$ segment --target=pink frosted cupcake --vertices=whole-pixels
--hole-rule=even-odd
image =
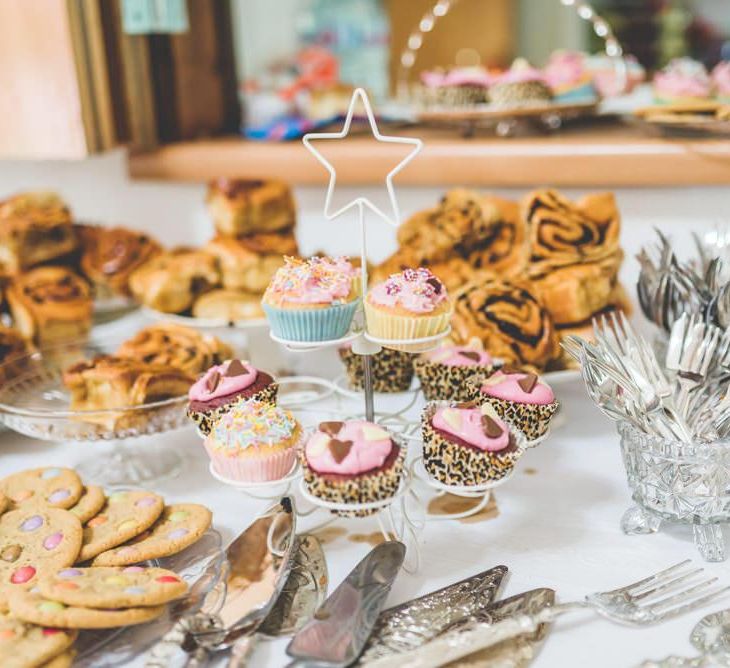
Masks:
[[[722,61],[715,66],[712,72],[711,77],[716,97],[718,101],[724,104],[730,104],[730,61]]]
[[[275,404],[277,399],[278,387],[271,375],[257,369],[247,361],[235,359],[212,367],[190,387],[189,394],[188,415],[196,424],[200,432],[205,435],[209,434],[215,423],[237,399],[255,400]]]
[[[626,68],[626,79],[622,81],[617,68],[615,59],[603,53],[600,53],[584,57],[584,65],[592,76],[594,86],[601,97],[611,97],[630,93],[641,83],[646,79],[646,71],[634,56],[630,55],[623,56],[623,61]]]
[[[533,373],[504,368],[485,379],[469,383],[472,389],[472,397],[481,403],[487,402],[493,406],[499,416],[521,431],[529,441],[539,438],[548,432],[549,424],[559,405],[551,388]]]
[[[290,412],[268,403],[238,399],[215,424],[204,442],[205,448],[212,461],[215,471],[227,479],[244,482],[255,482],[276,481],[286,476],[291,470],[295,462],[297,449],[302,433],[301,426]]]
[[[585,66],[584,55],[580,52],[561,50],[553,53],[543,71],[546,83],[550,86],[554,102],[563,103],[589,102],[595,101],[597,97],[592,75]]]
[[[488,482],[499,480],[510,473],[523,452],[523,437],[510,429],[489,404],[480,405],[473,403],[430,403],[422,414],[423,460],[427,472],[438,481],[448,485],[465,486],[481,485]]]
[[[462,68],[455,68],[448,71],[439,70],[425,71],[421,75],[423,99],[426,104],[430,104],[449,107],[459,107],[483,104],[488,101],[488,88],[491,82],[491,76],[483,67],[464,67]]]
[[[494,105],[500,107],[525,107],[541,105],[548,103],[552,100],[552,91],[545,81],[543,73],[533,67],[525,59],[516,59],[508,71],[497,76],[490,89],[490,102]]]
[[[673,60],[662,70],[654,75],[653,86],[655,101],[661,104],[690,104],[709,101],[712,91],[712,82],[706,69],[702,63],[689,58],[679,58]]]
[[[379,501],[392,497],[399,489],[406,449],[400,447],[386,430],[376,424],[361,420],[344,422],[323,422],[308,440],[302,454],[305,483],[310,494],[327,501],[343,504],[364,503]],[[344,511],[338,514],[362,516],[370,514],[375,511]]]

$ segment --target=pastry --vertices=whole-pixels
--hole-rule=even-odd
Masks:
[[[559,355],[557,338],[551,316],[534,293],[530,285],[523,281],[506,281],[495,279],[486,279],[469,285],[456,295],[451,337],[455,343],[463,345],[475,337],[480,339],[485,350],[506,362],[531,365],[540,368]]]
[[[280,181],[270,180],[250,180],[221,178],[209,184],[206,200],[209,211],[216,229],[222,236],[239,237],[261,232],[272,232],[290,229],[295,225],[296,217],[294,200],[289,186]]]
[[[154,606],[164,604],[181,597],[187,590],[187,584],[170,570],[154,567],[130,566],[126,567],[115,567],[65,568],[47,573],[40,577],[37,586],[39,594],[49,600],[57,601],[68,606],[78,606],[90,608],[122,608]]]
[[[69,209],[55,193],[38,191],[19,194],[0,202],[0,268],[5,273],[16,274],[35,265],[53,260],[70,253],[76,248],[77,241],[73,228]]]
[[[140,534],[153,525],[160,516],[164,506],[163,499],[156,494],[145,491],[124,491],[111,494],[101,512],[86,523],[83,529],[83,539],[77,563],[85,562],[108,550],[124,543]]]
[[[261,233],[239,239],[218,235],[203,248],[206,252],[217,258],[222,274],[223,288],[252,293],[263,293],[275,273],[284,263],[284,256],[298,256],[298,247],[294,235],[290,232],[283,233]]]
[[[425,71],[421,73],[421,83],[420,96],[423,103],[427,106],[441,106],[450,108],[459,107],[465,107],[487,103],[489,98],[488,92],[492,77],[487,70],[481,67],[458,67],[447,71],[441,70]]]
[[[70,468],[50,467],[43,467],[26,470],[12,474],[0,480],[0,490],[10,501],[11,508],[48,506],[65,509],[70,508],[76,504],[82,495],[83,489],[82,483],[76,472]]]
[[[385,347],[402,348],[398,341],[433,337],[445,332],[448,328],[453,308],[451,300],[443,283],[428,269],[421,268],[406,270],[389,278],[384,282],[377,284],[370,289],[365,300],[365,311],[368,333],[384,341],[393,341]],[[405,349],[416,352],[411,344]],[[432,345],[429,340],[428,347]]]
[[[477,271],[469,264],[468,260],[454,256],[447,260],[432,262],[423,258],[422,252],[415,250],[409,245],[400,248],[392,255],[374,269],[370,278],[373,283],[378,283],[387,280],[391,275],[399,273],[407,269],[422,267],[430,270],[444,285],[448,291],[456,291],[465,284],[473,280]]]
[[[537,106],[544,106],[552,100],[552,93],[541,72],[533,67],[524,59],[516,59],[508,70],[496,76],[489,90],[490,102],[493,106],[502,108],[511,107],[515,108]]]
[[[29,345],[25,338],[16,329],[0,325],[0,387],[6,381],[16,376],[20,373],[27,362],[26,355],[30,352]]]
[[[191,387],[188,395],[189,401],[187,414],[194,422],[203,435],[209,434],[214,425],[238,399],[251,400],[276,404],[278,387],[271,375],[255,368],[250,362],[234,359],[208,369]]]
[[[290,412],[267,403],[238,399],[215,424],[203,443],[217,473],[228,479],[246,482],[259,482],[279,480],[290,472],[296,459],[296,450],[303,431],[299,423]]]
[[[56,657],[62,656],[73,643],[77,636],[77,632],[30,624],[5,613],[0,613],[0,664],[5,668],[27,668],[39,666],[45,668],[52,665]]]
[[[283,339],[295,341],[324,341],[342,338],[347,333],[359,303],[358,280],[357,272],[346,258],[327,258],[315,257],[305,260],[287,257],[285,265],[278,270],[265,292],[262,303],[273,334]]]
[[[145,263],[162,252],[160,244],[148,235],[121,227],[108,228],[97,226],[88,226],[82,234],[82,251],[80,265],[82,272],[94,285],[97,295],[113,294],[130,295],[129,282],[131,274]]]
[[[653,76],[653,89],[655,101],[660,104],[702,104],[712,97],[712,81],[705,67],[701,62],[688,58],[675,58],[664,68]]]
[[[386,430],[376,424],[361,420],[343,422],[322,422],[315,433],[308,439],[301,457],[304,470],[304,480],[308,493],[329,502],[341,504],[358,504],[376,502],[391,498],[399,489],[405,457],[405,451]],[[342,516],[363,516],[371,514],[377,510],[337,511]]]
[[[129,542],[97,555],[92,562],[92,566],[125,566],[177,554],[200,539],[210,526],[212,518],[211,512],[205,507],[197,504],[183,504],[164,506],[162,514],[151,528],[137,536]]]
[[[66,268],[49,266],[36,268],[13,278],[7,290],[7,299],[14,325],[25,338],[40,345],[83,338],[89,332],[92,322],[93,304],[90,287],[81,277]]]
[[[194,378],[211,367],[233,357],[233,349],[215,336],[205,334],[185,326],[172,323],[158,323],[143,328],[134,336],[122,344],[116,352],[117,356],[137,361],[146,364],[168,366],[190,375]]]
[[[389,393],[406,391],[410,388],[414,372],[413,367],[414,354],[387,348],[382,348],[378,353],[371,355],[373,388],[375,392]],[[364,371],[363,356],[353,352],[350,344],[339,348],[339,355],[345,367],[350,388],[356,390],[363,390]]]
[[[129,290],[138,301],[152,309],[166,313],[182,313],[189,310],[199,296],[221,284],[221,276],[217,259],[206,252],[187,249],[177,249],[159,255],[132,272],[129,281]]]
[[[106,502],[106,497],[104,491],[101,487],[94,485],[89,485],[84,488],[81,496],[75,504],[69,508],[69,512],[73,513],[80,521],[83,524],[99,513]]]
[[[586,66],[584,54],[577,51],[559,50],[552,53],[543,70],[545,81],[552,91],[553,99],[556,103],[565,104],[593,102],[597,101],[597,94],[593,84],[593,75]]]
[[[551,420],[559,405],[551,388],[534,373],[518,371],[506,367],[487,378],[472,384],[476,389],[472,397],[481,403],[489,403],[495,410],[499,416],[521,431],[530,442],[546,434]]]
[[[711,78],[714,89],[715,96],[718,101],[723,104],[730,104],[730,60],[725,60],[720,62],[712,69]]]
[[[265,317],[261,304],[261,296],[236,290],[216,289],[202,295],[195,301],[192,311],[193,316],[197,318],[221,321],[227,323],[235,323],[240,321],[261,319]]]
[[[499,480],[511,473],[524,450],[524,444],[488,404],[481,406],[471,403],[438,403],[429,403],[422,414],[423,462],[428,474],[443,484],[454,486],[475,486]]]

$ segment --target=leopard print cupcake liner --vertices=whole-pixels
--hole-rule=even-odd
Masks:
[[[414,373],[413,366],[413,355],[405,352],[383,348],[380,352],[372,356],[373,388],[375,392],[388,393],[403,392],[410,389]],[[349,348],[344,348],[339,351],[340,357],[345,366],[347,376],[350,387],[355,390],[363,390],[364,372],[362,356],[356,354]]]
[[[350,478],[339,478],[335,480],[319,474],[309,468],[303,449],[300,454],[300,459],[302,463],[304,482],[309,493],[314,496],[325,501],[340,504],[360,504],[381,501],[391,498],[397,493],[400,486],[407,449],[406,444],[393,437],[395,444],[399,446],[399,453],[390,467]],[[379,512],[379,508],[356,510],[331,510],[332,513],[342,517],[366,517]]]
[[[196,425],[199,432],[202,436],[207,436],[212,430],[217,421],[225,414],[229,411],[231,406],[238,399],[236,398],[230,402],[213,409],[206,411],[193,411],[188,408],[187,415]],[[257,401],[277,405],[278,384],[274,382],[253,395],[246,400]]]
[[[427,405],[422,414],[423,464],[428,474],[441,483],[454,486],[476,486],[501,480],[512,472],[517,462],[525,452],[525,440],[522,434],[512,429],[513,425],[509,424],[511,437],[517,448],[508,452],[488,452],[462,446],[449,441],[434,429],[431,422],[437,409],[446,406],[455,406],[454,402],[434,402]]]
[[[496,413],[503,419],[516,427],[524,434],[528,441],[534,441],[546,435],[549,429],[551,419],[559,408],[559,403],[555,401],[549,404],[532,404],[518,403],[508,400],[491,397],[478,392],[471,397],[481,404],[488,402],[494,407]]]
[[[421,358],[414,360],[415,373],[419,377],[425,398],[429,401],[439,400],[448,401],[467,401],[473,398],[472,392],[467,386],[467,382],[475,377],[486,378],[499,368],[495,365],[459,366],[451,366]]]

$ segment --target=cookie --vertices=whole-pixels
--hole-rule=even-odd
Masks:
[[[65,568],[40,578],[37,587],[39,593],[45,598],[71,606],[78,606],[94,608],[117,608],[144,607],[160,605],[180,597],[187,591],[187,584],[173,572],[162,568],[134,566],[116,567]]]
[[[208,529],[212,520],[211,512],[200,504],[175,504],[169,506],[165,506],[162,515],[152,527],[126,544],[99,554],[92,562],[92,566],[124,566],[171,555],[181,551],[198,540]]]
[[[54,508],[34,506],[30,508],[10,511],[0,516],[0,586],[27,585],[34,581],[35,576],[45,572],[50,572],[74,564],[81,548],[82,530],[80,521],[68,511]]]
[[[79,477],[73,469],[54,467],[44,467],[18,472],[0,480],[0,491],[10,499],[10,505],[11,509],[27,504],[44,505],[65,509],[72,507],[78,501],[82,494],[83,486]]]
[[[159,617],[165,610],[165,605],[120,609],[98,609],[75,606],[67,606],[60,602],[46,599],[37,592],[20,589],[13,592],[10,597],[10,612],[14,617],[34,624],[69,629],[109,628],[134,625],[146,622]]]
[[[6,614],[0,614],[0,665],[4,668],[27,668],[31,666],[43,666],[50,665],[57,668],[57,664],[52,663],[55,657],[61,655],[70,647],[77,637],[77,632],[52,628],[44,628],[13,618]]]
[[[2,492],[0,490],[0,514],[4,513],[9,507],[10,501],[8,497]]]
[[[73,507],[68,510],[78,517],[82,524],[86,523],[100,512],[106,501],[106,497],[104,491],[100,486],[90,485],[85,487],[81,497]]]
[[[72,665],[77,653],[74,649],[69,649],[48,662],[43,664],[40,668],[71,668]]]
[[[123,491],[110,495],[100,513],[87,522],[83,530],[83,543],[78,559],[79,563],[89,560],[101,553],[128,541],[148,529],[161,515],[164,505],[163,498],[151,492],[141,491]]]

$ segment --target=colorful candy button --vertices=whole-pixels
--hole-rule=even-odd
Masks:
[[[104,515],[97,515],[97,516],[88,521],[87,524],[88,527],[95,528],[101,526],[106,523],[108,518]]]
[[[34,492],[30,490],[21,490],[11,497],[13,501],[17,504],[17,503],[21,503],[26,500],[30,498],[34,495]]]
[[[15,571],[11,576],[10,581],[14,584],[23,584],[29,581],[34,577],[36,573],[36,569],[31,566],[23,566]]]
[[[45,600],[40,602],[37,606],[38,609],[47,612],[56,612],[64,610],[66,606],[62,603],[55,601]]]
[[[36,530],[40,528],[43,524],[43,519],[40,515],[35,515],[28,518],[22,522],[20,526],[20,530],[24,532],[31,532]]]
[[[117,503],[125,500],[127,493],[125,492],[116,492],[108,497],[108,503],[112,504],[113,503]]]
[[[43,479],[50,479],[58,476],[61,474],[61,470],[57,468],[48,468],[41,472],[40,477]]]
[[[134,594],[144,594],[145,592],[145,588],[140,586],[131,586],[124,589],[125,593]]]
[[[52,534],[46,537],[43,542],[43,547],[47,550],[52,550],[59,546],[63,540],[63,533],[59,531]]]
[[[177,511],[170,514],[168,518],[169,522],[179,522],[185,520],[190,514],[186,511]]]
[[[137,501],[135,505],[138,507],[149,507],[156,504],[156,499],[153,497],[143,497]]]
[[[123,586],[129,584],[129,579],[121,575],[112,575],[104,579],[105,584]]]
[[[117,530],[121,532],[125,532],[129,530],[133,529],[137,526],[137,522],[134,520],[126,520],[117,525]]]
[[[59,633],[64,633],[66,632],[62,629],[54,628],[44,628],[42,632],[44,636],[50,636],[55,635]]]
[[[168,539],[173,540],[181,539],[186,536],[189,532],[189,530],[185,528],[178,528],[168,533]]]
[[[55,587],[65,590],[75,590],[79,589],[79,585],[74,582],[70,581],[63,581],[56,584]]]
[[[6,562],[11,563],[15,562],[19,557],[22,552],[22,547],[16,544],[5,547],[0,554],[0,559]]]
[[[70,491],[66,489],[60,489],[56,490],[48,496],[48,501],[53,504],[62,502],[70,497]]]
[[[6,640],[14,638],[16,635],[15,631],[11,629],[2,629],[4,630],[0,630],[0,640]]]
[[[82,576],[84,574],[81,570],[73,568],[69,568],[58,571],[57,577],[67,579],[65,578],[70,578]]]
[[[165,575],[156,578],[156,581],[162,583],[178,583],[179,579],[173,576]]]
[[[129,566],[125,568],[124,568],[122,572],[125,573],[135,573],[142,572],[146,569],[145,568],[140,566]]]

